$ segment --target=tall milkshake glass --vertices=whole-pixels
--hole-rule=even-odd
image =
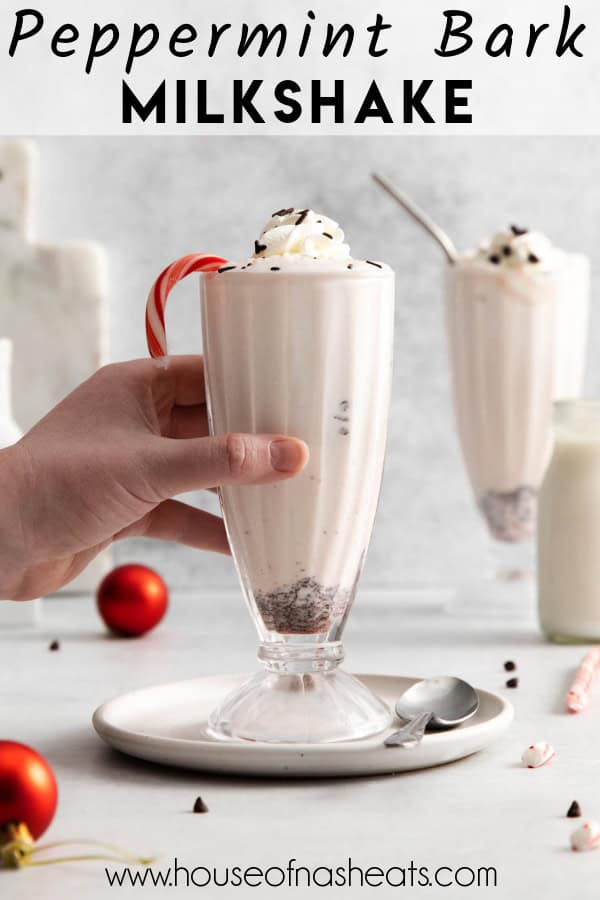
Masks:
[[[262,670],[229,696],[210,718],[210,730],[219,737],[282,742],[327,742],[361,737],[384,730],[391,721],[391,711],[360,682],[338,668],[343,657],[342,634],[354,597],[373,526],[384,460],[392,364],[394,289],[393,272],[382,263],[353,260],[336,223],[311,211],[288,209],[273,215],[256,244],[255,255],[241,264],[227,264],[202,278],[202,315],[210,430],[216,435],[238,432],[292,434],[305,440],[311,452],[307,467],[295,478],[272,485],[223,487],[220,493],[226,527],[245,598],[259,635]]]
[[[495,594],[504,603],[513,592],[514,585],[533,570],[533,541],[536,523],[537,496],[552,447],[552,401],[580,395],[585,359],[589,297],[588,260],[583,256],[558,250],[541,234],[514,227],[497,235],[477,253],[460,255],[448,269],[448,336],[456,423],[466,467],[477,503],[493,539],[493,577],[478,588],[479,593]]]

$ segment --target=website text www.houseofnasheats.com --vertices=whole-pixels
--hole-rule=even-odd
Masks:
[[[323,890],[329,888],[378,888],[382,887],[403,888],[430,887],[494,888],[498,886],[498,873],[495,866],[419,866],[412,860],[406,865],[377,866],[356,864],[351,858],[338,865],[303,866],[293,857],[284,864],[265,867],[253,865],[194,866],[184,865],[175,856],[171,865],[160,867],[104,869],[109,887],[119,888],[128,887],[152,888],[161,887],[197,889],[208,888],[237,888],[308,889]]]

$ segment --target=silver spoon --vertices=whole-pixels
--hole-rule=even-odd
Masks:
[[[395,746],[414,747],[421,741],[428,726],[441,730],[455,727],[475,715],[479,706],[479,698],[474,688],[468,683],[458,678],[447,676],[441,676],[420,681],[407,690],[396,703],[395,710],[398,717],[405,722],[402,728],[387,737],[384,742],[385,746]]]

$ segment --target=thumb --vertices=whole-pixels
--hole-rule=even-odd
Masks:
[[[190,439],[157,438],[149,459],[150,473],[154,486],[161,495],[168,497],[188,491],[233,484],[263,484],[284,480],[300,472],[308,462],[309,452],[307,445],[298,438],[274,434],[255,434],[233,433],[228,435]]]

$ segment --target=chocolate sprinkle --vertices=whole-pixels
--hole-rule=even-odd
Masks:
[[[227,266],[219,268],[217,271],[220,273],[226,272],[234,269],[237,267],[234,265],[230,265],[232,266]]]
[[[569,807],[565,817],[572,818],[577,818],[581,816],[581,809],[579,804],[575,799]]]
[[[376,262],[370,260],[366,260],[366,263],[381,269],[383,268],[382,265]]]
[[[195,801],[193,808],[193,813],[206,813],[210,810],[208,808],[200,796],[198,796]]]
[[[292,214],[294,212],[294,208],[290,208],[285,208],[277,211],[272,214],[272,217],[280,216],[284,216]]]
[[[267,249],[267,246],[263,244],[260,244],[258,240],[255,240],[254,244],[255,254],[257,255],[261,253],[263,251]]]
[[[302,210],[296,222],[296,225],[300,225],[305,219],[308,214],[309,210],[307,209],[303,209],[305,210]]]
[[[60,649],[60,645],[59,641],[55,639],[50,643],[49,648],[48,646],[49,651],[57,651]]]
[[[489,256],[489,262],[495,265],[498,265],[501,261],[499,256],[495,254]]]
[[[513,660],[509,660],[504,663],[504,668],[507,672],[516,670],[516,664]]]
[[[329,233],[323,232],[323,236],[329,239],[334,240],[333,235],[332,235]]]
[[[348,264],[347,267],[347,269],[351,269],[353,268],[353,264]]]
[[[511,255],[512,255],[512,248],[508,245],[506,245],[502,247],[503,255],[507,257]]]
[[[524,235],[528,233],[528,229],[526,228],[522,228],[518,226],[514,225],[510,225],[510,229],[515,236],[520,236]]]
[[[270,268],[270,271],[280,271],[280,267],[274,266]]]
[[[538,263],[540,262],[540,258],[536,255],[532,253],[530,253],[528,257],[528,261],[533,264]]]
[[[507,688],[517,688],[519,684],[519,679],[515,677],[507,680],[506,685]]]

